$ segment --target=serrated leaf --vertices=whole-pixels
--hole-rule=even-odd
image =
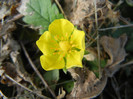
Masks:
[[[28,14],[25,16],[23,20],[27,23],[35,26],[41,26],[43,29],[42,28],[40,33],[45,32],[43,31],[48,30],[48,27],[49,25],[53,20],[63,18],[63,15],[59,13],[59,11],[56,5],[55,4],[51,4],[51,0],[30,0],[28,4],[27,2],[27,10],[26,10]]]

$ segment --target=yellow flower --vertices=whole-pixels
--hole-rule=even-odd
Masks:
[[[67,69],[73,67],[82,67],[82,59],[84,54],[85,46],[85,33],[82,31],[75,29],[73,24],[67,20],[65,19],[58,19],[54,21],[49,25],[49,31],[44,32],[37,42],[36,43],[39,48],[42,52],[43,54],[40,58],[41,64],[43,68],[44,69],[48,71],[49,70],[59,69],[63,69],[65,67]]]

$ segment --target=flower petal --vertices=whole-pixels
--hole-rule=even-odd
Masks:
[[[76,48],[82,49],[85,50],[85,35],[84,31],[79,31],[81,30],[74,29],[73,34],[71,36],[70,42],[72,42],[75,46],[76,44]]]
[[[40,58],[42,68],[47,71],[57,69],[63,69],[65,65],[65,63],[62,57],[58,55],[53,55],[55,56],[51,55],[47,55],[49,56],[42,55]]]
[[[82,60],[84,52],[82,49],[81,51],[77,52],[79,51],[73,51],[69,54],[67,54],[67,63],[66,67],[67,69],[73,67],[82,67]]]
[[[74,25],[72,23],[65,19],[58,19],[54,21],[49,25],[49,31],[52,35],[60,37],[58,38],[61,39],[61,37],[65,38],[69,38],[74,29]]]
[[[57,40],[54,40],[51,34],[47,31],[45,32],[41,35],[41,36],[37,42],[36,40],[36,43],[39,48],[43,53],[44,55],[53,54],[55,50],[59,48],[59,46],[57,42],[55,41]]]

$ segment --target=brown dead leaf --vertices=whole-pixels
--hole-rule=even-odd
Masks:
[[[59,99],[63,99],[64,98],[66,93],[63,89],[62,86],[59,90],[59,95],[55,98]]]
[[[4,73],[5,73],[14,79],[15,81],[20,82],[22,79],[18,74],[16,69],[14,65],[15,64],[13,64],[9,62],[6,62],[2,64],[2,68],[0,68],[0,71],[3,71],[4,69]],[[5,77],[4,78],[4,74],[3,76],[2,74],[1,83],[6,84],[9,86],[13,85],[14,83]]]
[[[71,22],[75,25],[81,25],[81,23],[84,19],[92,10],[93,8],[94,10],[94,0],[65,0],[65,5],[64,9],[65,13]],[[101,3],[101,4],[105,2],[105,0],[95,0],[98,2],[96,3]]]
[[[0,39],[1,37],[0,43],[1,47],[0,45],[0,62],[1,62],[8,57],[9,53],[13,50],[18,50],[21,48],[18,46],[17,45],[13,39],[11,39],[11,34],[10,33],[14,30],[16,29],[15,23],[11,22],[12,23],[5,24],[3,25],[1,30],[0,33]]]
[[[9,22],[11,23],[7,23],[1,26],[0,34],[0,38],[1,38],[5,35],[9,33],[10,33],[16,29],[16,26],[14,22]]]
[[[20,45],[16,42],[18,41],[15,41],[11,35],[11,32],[16,29],[15,23],[11,22],[7,22],[9,23],[3,25],[1,30],[0,33],[0,39],[1,37],[0,44],[1,44],[0,48],[1,46],[0,51],[0,63],[4,63],[2,62],[6,59],[8,59],[12,60],[12,63],[10,63],[14,65],[11,65],[15,67],[12,67],[16,69],[15,70],[18,76],[22,78],[24,80],[30,83],[34,86],[35,89],[36,87],[33,83],[32,79],[31,78],[25,69],[23,63],[19,52],[20,48]]]
[[[21,0],[21,4],[17,9],[18,12],[24,15],[27,15],[27,10],[26,12],[27,7],[26,4],[30,1],[28,0]]]
[[[83,67],[85,68],[79,68],[71,69],[67,70],[71,73],[72,77],[77,81],[74,83],[74,87],[72,91],[68,96],[67,94],[67,99],[79,99],[90,98],[95,97],[101,93],[105,86],[107,81],[107,78],[103,72],[103,74],[101,79],[96,78],[95,74],[91,71],[90,72],[87,68]]]
[[[108,76],[111,77],[112,77],[115,72],[120,69],[120,64],[123,60],[124,61],[125,58],[127,54],[126,53],[124,47],[127,41],[127,37],[126,34],[123,34],[123,35],[116,39],[111,37],[105,36],[101,37],[100,42],[103,47],[105,52],[109,55],[110,58],[107,63],[105,70]]]
[[[12,15],[16,13],[16,9],[19,5],[20,0],[1,0],[0,3],[0,20],[7,16]]]

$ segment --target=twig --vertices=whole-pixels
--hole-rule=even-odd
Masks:
[[[93,43],[97,40],[98,37],[96,37],[96,38],[87,44],[86,43],[86,48],[87,48]]]
[[[98,29],[98,31],[104,31],[112,29],[124,28],[129,27],[133,27],[133,24],[129,24],[127,25],[122,25],[114,27],[105,28],[101,29]]]
[[[59,4],[58,0],[55,0],[55,1],[59,8],[62,14],[64,15],[65,19],[67,19],[67,18],[60,4]]]
[[[133,60],[130,61],[124,64],[120,65],[120,68],[133,64]]]
[[[27,52],[22,42],[20,42],[21,45],[25,55],[29,62],[32,67],[36,73],[40,78],[46,88],[47,88],[54,98],[56,98],[56,97],[55,93],[51,90],[46,81],[45,81],[40,73],[32,61]]]
[[[99,78],[101,78],[101,70],[100,63],[101,65],[100,60],[100,50],[99,39],[98,26],[97,11],[97,9],[96,0],[94,0],[95,10],[95,18],[96,28],[97,40],[97,45],[98,57],[98,61],[99,73]]]
[[[35,92],[32,90],[19,83],[13,79],[13,78],[6,74],[4,74],[4,76],[16,84],[28,91],[34,94],[35,94],[40,97],[44,99],[51,99],[47,97]]]
[[[16,14],[18,15],[15,15],[12,19],[7,21],[7,23],[12,22],[19,19],[23,17],[25,15],[20,14]]]

